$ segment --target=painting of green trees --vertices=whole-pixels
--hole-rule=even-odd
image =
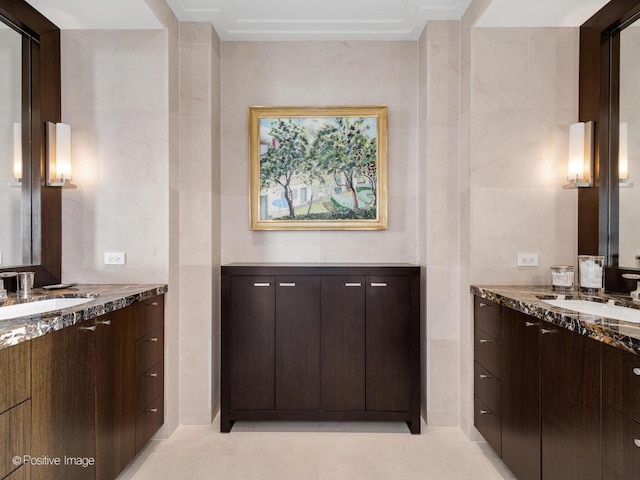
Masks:
[[[294,228],[299,229],[377,229],[386,228],[386,171],[386,107],[292,107],[265,112],[270,107],[251,107],[251,137],[252,229]]]

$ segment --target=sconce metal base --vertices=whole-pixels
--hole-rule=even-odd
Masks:
[[[593,184],[590,182],[579,181],[575,179],[571,180],[569,184],[563,185],[562,189],[575,189],[580,188],[593,187]]]
[[[51,187],[57,187],[69,189],[73,189],[77,188],[77,186],[71,183],[69,179],[60,179],[60,180],[53,182],[46,182],[45,185]]]
[[[620,189],[621,188],[633,187],[633,182],[620,182],[619,185]]]
[[[14,179],[14,181],[12,182],[8,182],[8,186],[11,187],[22,187],[22,184],[21,179]]]

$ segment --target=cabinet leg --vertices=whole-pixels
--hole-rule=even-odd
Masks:
[[[229,420],[227,415],[221,413],[220,418],[220,432],[223,433],[229,433],[232,427],[234,422]]]
[[[421,427],[420,424],[420,416],[418,415],[410,421],[407,422],[407,424],[412,435],[413,434],[420,434]]]

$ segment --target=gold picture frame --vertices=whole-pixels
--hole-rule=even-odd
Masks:
[[[387,230],[387,106],[270,107],[252,106],[249,111],[250,161],[250,230]]]

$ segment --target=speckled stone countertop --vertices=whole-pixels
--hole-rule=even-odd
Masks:
[[[595,296],[589,296],[577,291],[565,293],[556,292],[549,286],[471,286],[471,293],[478,296],[551,323],[577,333],[636,354],[640,355],[640,324],[591,315],[584,314],[547,304],[543,299],[554,299],[559,295],[564,295],[564,299],[588,299],[592,301],[606,302],[612,300],[618,305],[640,309],[640,303],[631,301],[629,295],[617,294],[607,294]]]
[[[0,349],[14,345],[91,319],[167,292],[167,286],[155,284],[86,284],[58,290],[47,290],[36,288],[27,300],[17,300],[15,293],[9,295],[8,299],[0,300],[0,307],[33,301],[57,298],[93,298],[88,302],[77,306],[40,314],[4,320],[0,320]]]

